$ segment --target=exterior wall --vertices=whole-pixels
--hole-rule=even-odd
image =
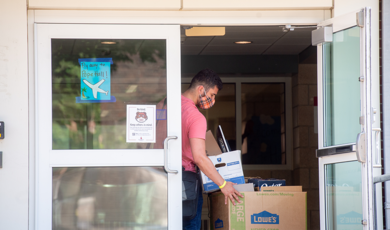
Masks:
[[[285,0],[274,1],[260,0],[226,1],[222,0],[166,0],[162,1],[156,0],[146,0],[142,1],[132,0],[123,0],[101,1],[87,0],[83,1],[71,0],[29,0],[29,8],[32,9],[101,9],[105,10],[110,9],[126,9],[137,10],[142,9],[149,10],[153,9],[164,10],[244,10],[293,9],[331,9],[333,5],[332,0],[318,0],[314,1],[310,0],[301,0],[297,1]]]
[[[318,0],[314,1],[310,0],[300,0],[296,1],[286,0],[273,1],[261,0],[246,0],[236,1],[214,0],[183,0],[183,10],[248,10],[271,9],[328,9],[332,8],[333,4],[332,0]]]
[[[6,129],[5,139],[0,141],[0,151],[3,151],[3,168],[0,168],[0,180],[2,189],[0,189],[0,229],[28,229],[28,164],[29,158],[28,149],[33,143],[28,143],[29,124],[28,71],[27,58],[28,54],[27,41],[27,4],[30,9],[90,9],[109,10],[113,9],[130,10],[160,10],[153,12],[134,12],[130,13],[118,11],[107,17],[93,17],[94,22],[112,22],[120,18],[129,17],[133,24],[142,17],[143,23],[171,23],[179,21],[185,22],[187,16],[191,19],[201,16],[196,22],[210,25],[209,18],[215,23],[216,16],[220,19],[219,24],[225,24],[238,25],[243,13],[253,18],[253,24],[281,24],[285,23],[302,24],[310,18],[315,18],[308,13],[322,14],[323,19],[328,18],[328,10],[334,6],[333,15],[338,16],[349,12],[357,8],[368,6],[372,7],[372,56],[373,76],[379,76],[379,2],[375,0],[333,0],[321,0],[315,1],[305,0],[293,1],[289,0],[269,1],[245,0],[241,2],[214,0],[166,0],[162,1],[152,0],[139,1],[131,0],[94,1],[90,0],[83,1],[71,0],[13,0],[1,2],[0,13],[0,42],[0,120],[5,121]],[[315,156],[316,140],[313,128],[314,123],[306,123],[302,115],[307,110],[307,118],[313,122],[313,110],[311,97],[317,93],[313,89],[314,81],[302,82],[305,72],[316,79],[316,72],[312,72],[312,65],[300,65],[300,73],[294,77],[293,87],[296,91],[294,98],[294,137],[294,165],[293,177],[290,171],[244,171],[247,176],[254,176],[286,178],[288,184],[301,184],[308,193],[308,222],[309,229],[318,229],[318,166]],[[76,11],[69,22],[78,22],[85,19],[85,12]],[[221,10],[217,12],[208,11],[188,14],[180,14],[179,10]],[[283,12],[284,17],[275,18],[273,11],[267,9],[286,10],[292,10]],[[50,18],[50,11],[40,11],[40,19]],[[373,91],[379,88],[379,77],[373,83]],[[247,12],[223,12],[222,10],[251,10]],[[58,12],[66,18],[69,14],[62,12]],[[378,99],[378,105],[374,104],[380,115]],[[301,11],[306,9],[319,10],[317,11]],[[253,10],[265,10],[257,13]],[[95,12],[86,12],[92,16]],[[295,14],[308,15],[299,17]],[[162,21],[158,17],[166,17]],[[169,10],[176,11],[173,15]],[[172,15],[171,19],[166,15]]]
[[[112,10],[118,9],[127,10],[141,10],[139,9],[148,10],[177,10],[181,9],[181,0],[145,0],[141,1],[135,0],[116,0],[106,1],[86,0],[82,1],[74,0],[29,0],[29,8],[32,9],[89,9]]]
[[[5,139],[0,140],[0,151],[3,151],[3,168],[0,168],[0,229],[28,229],[28,159],[29,161],[28,149],[29,145],[28,140],[28,79],[27,56],[27,12],[25,0],[14,0],[12,1],[2,1],[0,9],[0,107],[0,120],[5,122]]]
[[[192,25],[202,26],[209,25],[213,26],[218,25],[233,26],[246,25],[284,25],[288,24],[297,25],[315,25],[331,17],[331,10],[274,10],[252,11],[167,11],[161,10],[157,11],[129,11],[123,10],[109,11],[87,10],[31,10],[34,14],[34,22],[39,23],[116,23],[120,24],[124,23],[133,24],[169,24]]]

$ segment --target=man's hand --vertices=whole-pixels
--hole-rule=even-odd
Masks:
[[[234,206],[235,205],[236,205],[234,200],[235,200],[239,203],[241,203],[241,202],[238,197],[239,195],[242,199],[243,195],[240,193],[233,187],[234,183],[230,182],[226,182],[226,184],[221,190],[222,192],[225,196],[225,206],[228,202],[228,199],[230,199]]]

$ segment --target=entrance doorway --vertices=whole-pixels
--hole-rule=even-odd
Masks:
[[[245,177],[255,177],[285,179],[287,185],[301,185],[308,194],[308,229],[319,229],[318,163],[315,153],[317,147],[316,116],[315,118],[317,90],[317,49],[311,45],[311,33],[316,27],[301,28],[290,31],[281,26],[236,26],[226,26],[226,35],[219,37],[182,37],[182,92],[187,88],[191,79],[200,69],[207,68],[215,70],[223,80],[224,88],[217,94],[215,107],[202,111],[208,122],[208,127],[213,133],[218,125],[222,126],[226,137],[230,142],[230,146],[242,151],[242,157]],[[207,213],[208,205],[204,204],[203,229],[207,229],[208,221]],[[252,43],[246,44],[235,44],[239,41],[247,41]]]

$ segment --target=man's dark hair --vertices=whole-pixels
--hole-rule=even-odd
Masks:
[[[189,88],[194,88],[200,85],[201,85],[205,88],[206,92],[210,89],[215,87],[216,85],[218,89],[218,90],[222,90],[223,86],[222,82],[217,73],[210,69],[203,69],[194,76],[190,84]]]

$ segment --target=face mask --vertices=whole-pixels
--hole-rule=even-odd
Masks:
[[[200,99],[199,106],[202,109],[208,109],[212,107],[215,103],[215,99],[211,99],[211,98],[207,96],[206,92],[204,89],[204,93],[205,95],[203,96],[199,95],[199,101]]]

